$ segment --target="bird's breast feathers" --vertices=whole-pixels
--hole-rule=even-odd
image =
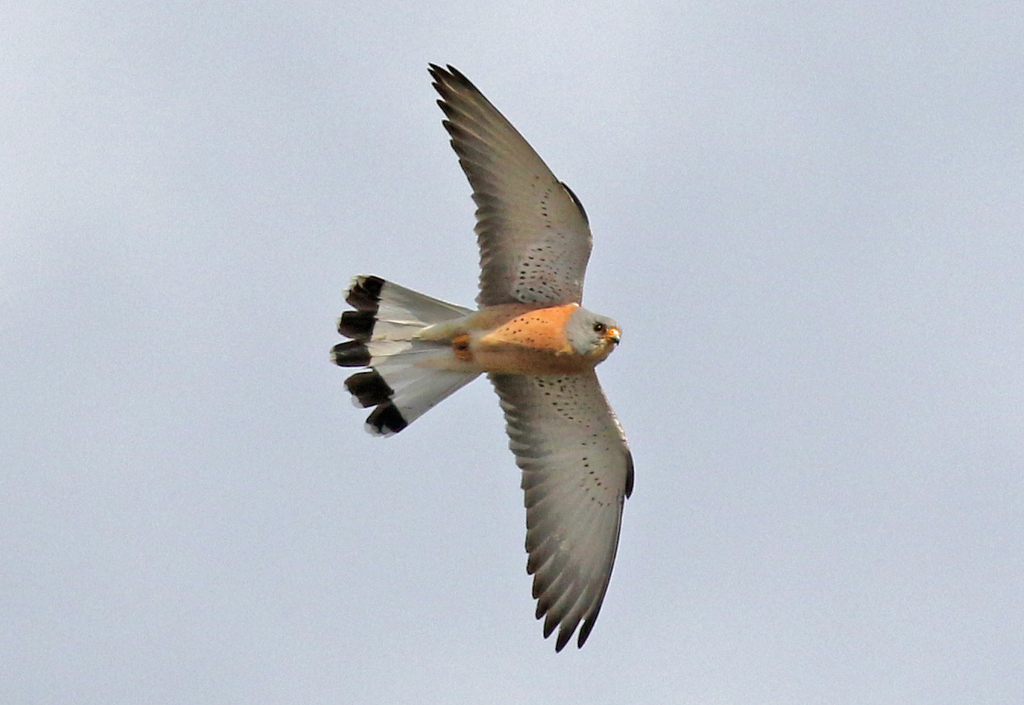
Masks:
[[[594,361],[574,351],[567,337],[566,330],[570,316],[580,307],[576,303],[544,308],[533,308],[527,305],[513,304],[486,307],[464,318],[436,325],[422,331],[420,338],[438,341],[452,341],[453,357],[441,364],[452,371],[472,371],[499,374],[547,375],[581,373],[594,367]]]

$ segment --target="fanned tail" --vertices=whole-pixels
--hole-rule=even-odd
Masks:
[[[416,335],[427,326],[465,316],[473,310],[444,302],[373,276],[360,276],[355,278],[346,295],[346,302],[356,310],[343,312],[338,325],[339,333],[351,339],[335,346],[332,351],[333,362],[344,367],[370,367],[347,378],[345,384],[358,407],[375,407],[367,419],[366,428],[371,434],[388,436],[399,432],[432,407],[475,378],[478,373],[461,373],[436,368],[437,361],[449,359],[454,355],[451,344],[416,339]]]

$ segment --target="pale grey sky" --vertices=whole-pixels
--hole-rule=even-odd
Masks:
[[[1021,3],[660,3],[516,4],[15,2],[0,10],[0,695],[2,703],[626,703],[1018,703],[1024,700],[1024,37]],[[448,145],[426,63],[455,64],[506,114],[586,206],[596,238],[584,303],[620,321],[624,343],[598,371],[636,455],[636,491],[627,503],[615,575],[587,647],[556,653],[532,615],[519,478],[490,385],[476,381],[393,439],[370,438],[327,356],[350,276],[370,272],[458,304],[473,303],[478,269],[469,188]]]

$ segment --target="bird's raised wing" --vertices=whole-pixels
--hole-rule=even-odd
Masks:
[[[447,118],[443,123],[473,190],[473,198],[478,207],[476,231],[481,252],[480,306],[519,302],[549,304],[580,303],[586,266],[591,251],[592,239],[585,211],[576,196],[551,173],[547,166],[513,126],[464,75],[449,65],[447,70],[432,64],[429,69],[441,98],[438,102]]]
[[[624,499],[631,494],[633,482],[633,461],[622,430],[601,389],[594,371],[582,375],[539,377],[512,375],[490,375],[506,417],[510,446],[523,473],[522,483],[527,511],[526,549],[529,554],[527,572],[534,575],[533,595],[537,602],[536,618],[544,617],[544,637],[559,629],[555,650],[562,650],[582,620],[577,646],[582,646],[593,627],[609,583],[618,544]]]

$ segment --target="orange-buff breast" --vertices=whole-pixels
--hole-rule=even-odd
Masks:
[[[571,354],[573,351],[566,337],[565,329],[569,318],[579,307],[577,303],[529,311],[517,316],[479,339],[478,343],[479,349],[512,347],[523,348],[548,354]]]
[[[502,374],[550,375],[555,374],[577,374],[593,368],[594,362],[576,353],[568,342],[565,331],[569,317],[579,308],[578,303],[527,311],[517,315],[488,333],[471,342],[471,352],[474,366],[481,371]]]

